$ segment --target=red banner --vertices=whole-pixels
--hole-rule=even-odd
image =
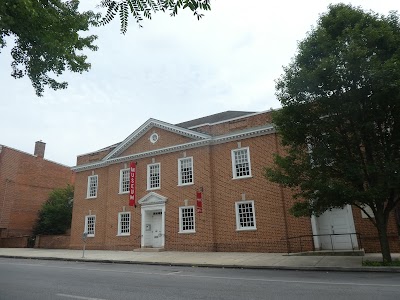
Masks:
[[[129,188],[130,186],[129,201],[129,206],[135,206],[136,208],[136,162],[131,162],[130,165]]]
[[[202,213],[202,192],[196,192],[197,206],[197,213]]]

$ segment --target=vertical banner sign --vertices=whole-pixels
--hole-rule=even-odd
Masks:
[[[135,206],[136,208],[136,162],[131,162],[130,165],[129,188],[130,186],[129,193],[129,206]]]
[[[197,206],[197,213],[202,213],[202,192],[196,192]]]

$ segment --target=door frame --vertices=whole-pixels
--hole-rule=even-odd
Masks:
[[[148,247],[152,247],[153,243],[150,245],[146,244],[146,238],[150,233],[151,235],[151,231],[146,230],[146,224],[152,224],[151,217],[152,213],[161,211],[162,215],[161,222],[161,248],[164,248],[165,244],[165,203],[167,200],[167,198],[158,194],[154,192],[151,192],[139,200],[138,202],[141,206],[141,248]]]
[[[348,225],[349,223],[348,232],[351,233],[356,232],[355,228],[354,219],[352,211],[352,207],[351,205],[347,205],[343,208],[343,210],[347,209],[347,213],[346,213]],[[318,221],[318,217],[317,217],[313,215],[311,217],[311,222],[313,235],[317,235],[320,234],[319,230]],[[318,236],[314,236],[313,239],[314,244],[314,248],[317,250],[321,250],[321,238],[323,237]],[[347,249],[350,250],[358,249],[358,242],[357,235],[349,235],[350,238],[354,249]],[[325,213],[329,213],[329,210],[325,212]],[[332,248],[335,250],[335,247]]]

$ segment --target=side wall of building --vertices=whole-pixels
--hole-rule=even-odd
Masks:
[[[43,204],[48,198],[49,193],[55,188],[62,188],[69,184],[73,183],[73,178],[74,174],[69,167],[65,166],[22,152],[4,146],[0,155],[1,182],[0,180],[0,219],[1,237],[13,237],[31,234],[35,222],[37,218],[37,214]]]

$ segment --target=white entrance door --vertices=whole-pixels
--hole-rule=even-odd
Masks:
[[[331,211],[327,211],[323,214],[317,219],[318,229],[318,234],[322,235],[327,234],[345,234],[343,235],[328,235],[319,237],[320,244],[320,248],[324,250],[350,250],[354,249],[358,247],[356,235],[348,235],[344,233],[351,233],[355,232],[354,223],[351,210],[351,206],[347,206],[342,209],[332,209]]]
[[[158,212],[152,212],[152,247],[154,248],[158,248],[162,247],[162,212],[160,211],[156,211]]]

